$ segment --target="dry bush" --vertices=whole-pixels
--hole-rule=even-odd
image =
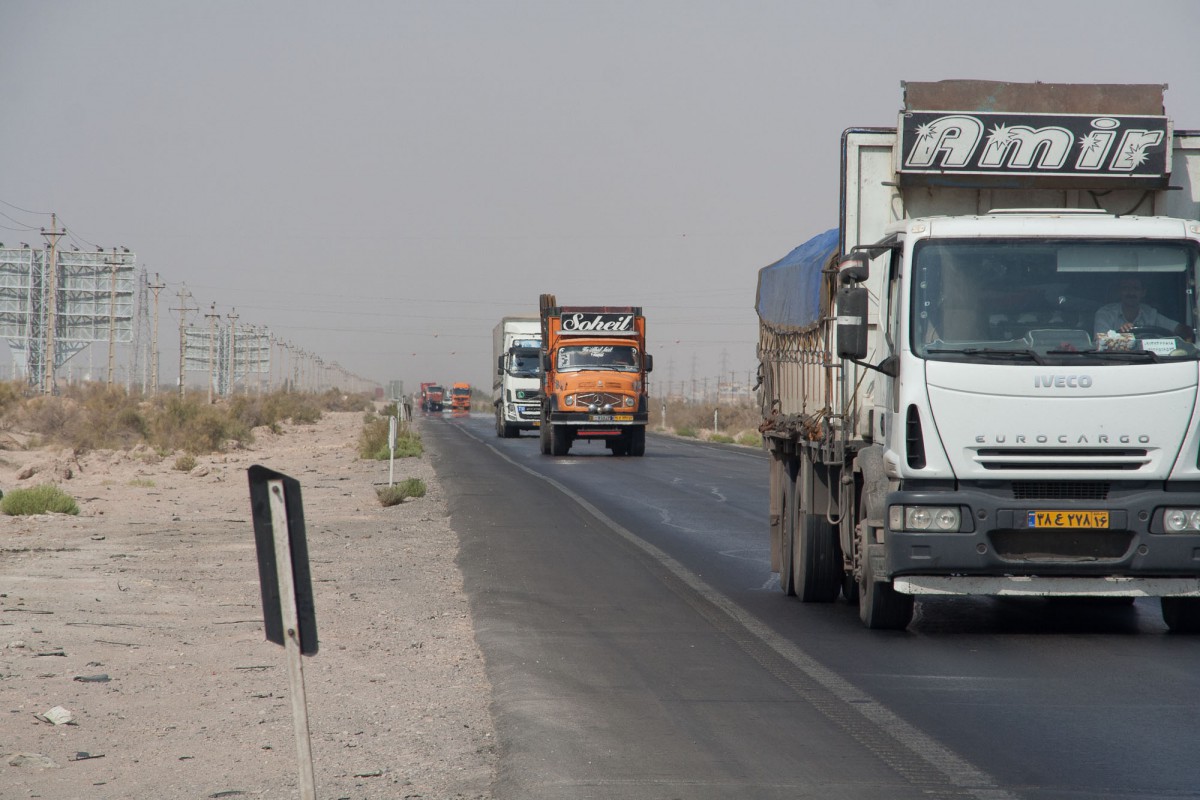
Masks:
[[[405,499],[425,497],[426,491],[426,485],[420,478],[409,478],[401,482],[385,487],[381,487],[376,490],[378,498],[382,506],[389,507],[402,503]]]
[[[329,411],[365,411],[373,409],[374,402],[371,396],[365,393],[345,393],[335,387],[318,396],[315,399],[320,408]]]
[[[201,394],[191,393],[181,398],[177,394],[158,399],[155,404],[155,411],[149,427],[149,442],[157,449],[163,452],[182,450],[191,453],[204,453],[223,452],[228,442],[247,443],[252,441],[250,427],[243,421],[234,416],[227,407],[209,405]]]
[[[388,445],[388,435],[390,431],[389,415],[377,415],[373,413],[366,413],[363,420],[363,428],[359,435],[358,448],[359,456],[364,459],[385,460],[391,457],[392,453]],[[394,455],[399,458],[410,457],[419,457],[423,451],[423,445],[419,435],[408,423],[401,423],[397,430]],[[394,405],[387,407],[394,412]]]
[[[758,433],[761,417],[759,409],[751,403],[734,404],[690,403],[678,400],[667,402],[666,425],[662,424],[661,405],[651,415],[651,424],[657,428],[686,437],[756,446],[761,445],[761,437]],[[713,432],[714,410],[716,414],[718,430]]]
[[[160,453],[180,451],[195,454],[222,452],[229,444],[242,445],[253,441],[252,429],[264,425],[278,432],[280,422],[309,423],[319,421],[324,409],[371,409],[374,403],[365,395],[352,395],[333,390],[322,395],[282,392],[261,395],[236,395],[232,400],[210,405],[205,392],[192,391],[185,394],[162,394],[146,401],[122,388],[94,382],[65,387],[61,395],[24,396],[27,387],[20,382],[0,383],[0,423],[4,428],[33,434],[31,445],[58,444],[80,453],[98,449],[129,449],[144,442]]]
[[[20,516],[56,513],[79,515],[78,503],[70,496],[52,484],[43,484],[34,487],[15,489],[5,494],[0,501],[0,513],[11,516]]]

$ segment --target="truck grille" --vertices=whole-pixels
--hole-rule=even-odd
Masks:
[[[1110,484],[1105,482],[1063,481],[1052,482],[1042,481],[1016,481],[1011,486],[1013,499],[1021,500],[1107,500]]]
[[[993,531],[989,536],[996,555],[1006,560],[1023,562],[1056,563],[1120,561],[1125,558],[1133,542],[1133,533],[1126,530],[1073,529],[1052,531],[1046,530],[1010,529]]]
[[[1151,460],[1147,449],[1127,448],[1086,449],[1053,448],[981,448],[975,451],[975,459],[980,466],[989,470],[1110,470],[1135,471],[1149,465]]]
[[[578,393],[576,401],[578,405],[602,405],[610,404],[615,407],[621,407],[623,400],[622,395],[605,392]]]

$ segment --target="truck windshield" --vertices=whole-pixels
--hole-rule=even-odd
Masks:
[[[640,371],[639,353],[635,347],[626,345],[615,345],[593,346],[563,346],[558,349],[557,366],[558,371],[603,370],[611,370],[636,373]]]
[[[1132,240],[1049,240],[1016,239],[928,240],[918,243],[913,259],[910,340],[912,351],[922,358],[1011,364],[1114,363],[1155,363],[1166,360],[1197,360],[1196,248],[1188,242]]]
[[[540,350],[533,348],[519,348],[515,347],[510,349],[507,365],[507,371],[510,376],[520,378],[536,378],[541,376],[540,357]]]

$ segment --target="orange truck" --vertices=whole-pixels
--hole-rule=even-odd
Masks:
[[[450,407],[452,411],[469,411],[471,406],[471,388],[469,384],[464,382],[457,382],[451,385],[450,398]]]
[[[540,428],[542,454],[565,456],[576,439],[601,439],[614,456],[643,456],[649,411],[647,375],[652,370],[652,357],[645,352],[645,320],[640,307],[578,306],[559,306],[554,295],[544,294],[540,296],[540,316],[542,331],[542,369],[543,373]]]
[[[431,382],[423,382],[420,386],[420,407],[422,411],[429,412],[441,412],[443,408],[444,396],[444,388],[439,384]]]

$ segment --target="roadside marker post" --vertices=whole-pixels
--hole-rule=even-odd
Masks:
[[[299,765],[300,800],[317,800],[303,674],[302,655],[316,655],[318,647],[315,614],[299,483],[295,479],[255,464],[248,469],[253,522],[264,615],[264,625],[267,640],[285,646]]]
[[[397,433],[397,417],[391,416],[389,419],[389,435],[388,439],[389,453],[389,487],[394,484],[394,458]]]

